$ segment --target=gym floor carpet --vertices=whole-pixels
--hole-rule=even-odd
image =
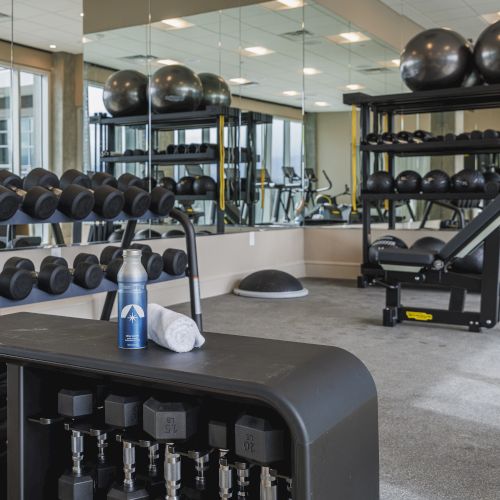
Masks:
[[[498,500],[500,496],[500,327],[478,334],[459,328],[404,323],[395,328],[385,328],[380,325],[385,291],[379,288],[357,289],[354,282],[306,279],[302,281],[310,292],[309,296],[299,299],[275,301],[241,298],[229,295],[203,300],[204,327],[207,331],[339,346],[358,356],[368,367],[375,379],[379,396],[380,459],[381,467],[381,500]],[[435,291],[403,290],[403,304],[447,307],[447,294]],[[189,305],[181,304],[175,310],[189,314]],[[471,297],[470,304],[477,303],[477,297]]]

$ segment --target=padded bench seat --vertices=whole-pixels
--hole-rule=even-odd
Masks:
[[[436,259],[436,253],[421,250],[417,250],[398,248],[385,248],[378,251],[378,262],[383,265],[384,264],[403,265],[419,267],[430,267]]]

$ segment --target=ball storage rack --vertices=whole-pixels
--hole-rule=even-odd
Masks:
[[[388,171],[393,177],[395,172],[395,157],[404,157],[458,155],[472,155],[500,152],[500,139],[488,139],[447,142],[369,145],[364,140],[369,133],[393,132],[395,116],[400,115],[500,108],[500,84],[461,88],[457,88],[410,92],[405,93],[373,96],[363,93],[352,93],[344,94],[343,99],[344,104],[349,105],[360,112],[360,142],[361,178],[362,236],[363,261],[361,267],[361,274],[358,278],[358,287],[367,287],[379,272],[369,261],[369,250],[371,243],[371,222],[370,209],[373,203],[388,201],[388,229],[394,230],[396,226],[395,201],[422,200],[432,201],[449,200],[489,200],[495,198],[496,194],[478,193],[423,193],[407,194],[395,193],[385,194],[367,193],[366,188],[367,177],[373,172],[371,165],[371,154],[377,159],[379,154],[387,154],[387,163]],[[387,116],[387,130],[381,131],[379,126],[383,115]]]
[[[176,196],[177,201],[214,201],[216,205],[215,217],[217,233],[223,233],[225,228],[225,181],[224,168],[227,164],[239,169],[240,162],[247,165],[248,185],[256,185],[257,154],[255,149],[257,124],[272,123],[272,116],[256,112],[241,112],[239,109],[221,106],[207,106],[205,110],[159,114],[118,117],[96,115],[89,118],[89,123],[96,125],[97,143],[101,145],[101,150],[115,151],[116,127],[130,127],[151,132],[151,150],[156,149],[162,132],[199,128],[204,129],[213,128],[217,130],[217,140],[215,149],[210,148],[206,153],[162,154],[150,154],[130,156],[107,156],[96,150],[96,158],[100,158],[99,169],[114,175],[116,163],[142,163],[151,165],[151,173],[158,165],[209,165],[218,164],[216,183],[217,189],[215,195],[197,195]],[[236,155],[220,153],[222,130],[227,127],[234,127],[238,129],[237,136],[242,126],[246,126],[247,146],[247,153],[240,158]],[[245,201],[249,207],[248,225],[253,226],[255,222],[255,206],[258,198],[256,190],[248,190]]]

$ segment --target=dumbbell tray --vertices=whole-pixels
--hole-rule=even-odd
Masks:
[[[205,333],[206,342],[204,346],[189,353],[177,354],[150,343],[147,349],[131,351],[117,349],[117,324],[108,322],[29,313],[16,313],[2,317],[0,336],[0,361],[6,361],[8,369],[8,454],[9,500],[38,500],[36,480],[42,481],[43,467],[33,467],[34,450],[43,458],[44,448],[34,446],[30,428],[26,418],[34,409],[26,384],[36,385],[34,368],[54,368],[82,372],[82,376],[94,373],[164,385],[170,391],[180,388],[215,395],[219,394],[263,403],[277,411],[289,427],[292,444],[293,499],[298,500],[379,500],[378,416],[376,387],[370,373],[360,360],[346,351],[336,347],[290,342],[218,333]]]

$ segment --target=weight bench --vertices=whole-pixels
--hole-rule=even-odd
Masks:
[[[378,263],[383,271],[380,278],[374,281],[386,287],[386,304],[383,314],[383,326],[393,326],[403,321],[413,321],[467,326],[471,331],[480,331],[481,327],[492,328],[499,322],[500,242],[500,196],[497,196],[482,212],[460,231],[437,253],[418,250],[395,248],[381,249],[378,254]],[[416,307],[404,307],[401,303],[401,284],[417,284],[446,289],[451,292],[448,310]],[[483,274],[469,274],[454,272],[452,266],[455,261],[467,255],[484,243]],[[480,293],[480,312],[464,311],[467,292]]]

